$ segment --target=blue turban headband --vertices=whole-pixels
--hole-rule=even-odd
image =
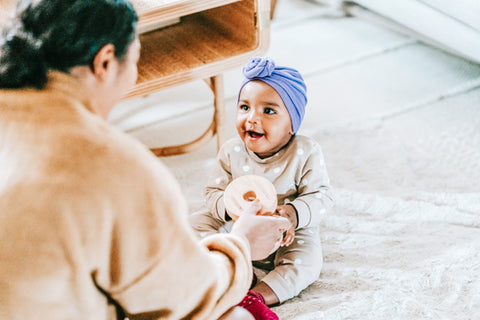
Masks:
[[[303,119],[305,112],[305,107],[307,102],[306,87],[304,80],[300,73],[296,70],[288,67],[276,66],[274,61],[268,58],[254,57],[243,67],[243,73],[245,77],[241,85],[240,91],[247,82],[254,80],[262,81],[274,88],[282,99],[290,116],[293,132],[297,132]]]

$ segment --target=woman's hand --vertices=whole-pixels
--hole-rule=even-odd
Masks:
[[[289,246],[293,241],[295,237],[295,229],[297,225],[298,221],[296,209],[291,205],[287,204],[288,205],[283,205],[277,206],[276,213],[280,216],[285,218],[289,221],[290,225],[288,229],[286,231],[285,237],[284,237],[282,242],[281,242],[280,246]]]
[[[265,215],[256,215],[261,208],[260,202],[254,201],[250,207],[242,214],[241,214],[232,227],[231,233],[243,236],[249,241],[251,252],[251,260],[261,260],[266,258],[272,253],[277,250],[282,242],[283,234],[290,227],[291,223],[285,218],[279,216]]]

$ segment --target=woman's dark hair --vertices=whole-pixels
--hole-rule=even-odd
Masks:
[[[0,38],[0,88],[17,88],[32,87],[40,89],[44,87],[47,82],[47,74],[49,70],[68,72],[75,66],[92,66],[94,58],[101,48],[107,44],[113,44],[115,48],[115,57],[121,61],[125,56],[130,45],[135,38],[135,27],[138,17],[131,4],[126,0],[28,0],[19,3],[19,11],[11,26],[2,31]]]

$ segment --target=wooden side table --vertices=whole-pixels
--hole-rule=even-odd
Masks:
[[[138,68],[139,74],[137,84],[126,95],[124,99],[143,96],[165,88],[204,78],[214,95],[214,115],[210,126],[201,136],[190,142],[184,144],[152,149],[157,156],[166,156],[190,152],[200,147],[216,135],[218,149],[224,141],[225,137],[224,121],[225,122],[222,72],[245,64],[251,56],[263,54],[269,46],[270,26],[270,0],[262,0],[135,0],[132,1],[140,17],[138,25],[142,47]],[[164,24],[172,24],[166,27],[155,29]]]

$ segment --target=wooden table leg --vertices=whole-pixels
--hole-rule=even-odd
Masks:
[[[223,79],[223,75],[221,74],[205,79],[205,80],[214,94],[214,113],[212,121],[208,129],[199,137],[193,141],[178,145],[156,148],[150,150],[157,156],[169,156],[187,153],[195,150],[204,145],[213,138],[214,135],[217,135],[217,152],[225,141],[226,132],[225,127],[224,93]]]
[[[226,135],[225,120],[226,122],[225,111],[224,92],[223,75],[221,74],[211,78],[212,88],[214,95],[214,105],[215,111],[214,115],[215,127],[215,133],[217,136],[217,152],[226,140]]]
[[[270,19],[273,19],[276,5],[277,1],[278,0],[271,0],[270,7]]]

